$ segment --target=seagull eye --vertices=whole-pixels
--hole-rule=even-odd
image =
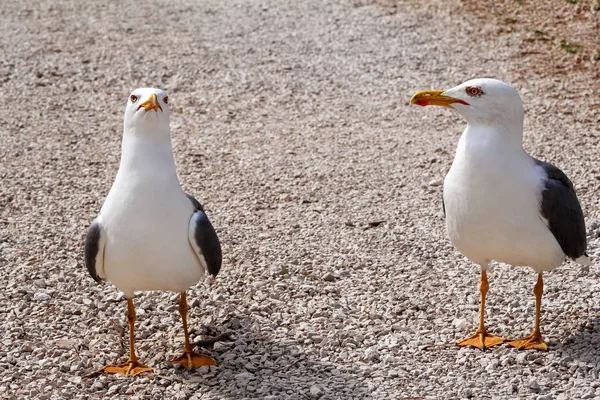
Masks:
[[[466,88],[466,92],[469,96],[474,97],[480,97],[480,96],[485,93],[478,87],[474,86],[470,86]]]
[[[138,96],[137,96],[133,94],[130,96],[130,100],[133,104],[134,103],[138,101]]]
[[[168,100],[169,100],[168,96],[165,96],[163,100],[164,103],[167,104],[168,104]]]

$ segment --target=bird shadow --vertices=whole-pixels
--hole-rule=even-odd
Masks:
[[[173,366],[166,362],[156,366],[154,373],[132,379],[149,378],[154,390],[164,391],[166,397],[170,395],[169,386],[181,388],[197,397],[204,399],[290,399],[294,400],[315,399],[341,399],[352,398],[371,399],[372,388],[368,387],[359,371],[330,361],[318,354],[318,349],[292,337],[261,331],[261,316],[230,314],[227,319],[215,325],[209,324],[190,329],[190,336],[198,338],[193,343],[196,351],[213,357],[217,363],[217,367],[204,367],[191,371],[179,366]],[[94,380],[102,375],[102,370],[95,370],[85,376],[90,389]],[[126,348],[128,334],[127,329],[119,329],[118,333],[121,338],[121,347]],[[111,386],[126,381],[119,377],[104,375]],[[127,354],[123,348],[121,358]]]
[[[600,364],[600,315],[590,320],[585,321],[579,324],[564,341],[555,344],[555,349],[565,355],[565,357],[570,357],[577,360],[581,363],[596,365]]]
[[[254,316],[240,315],[232,317],[222,325],[230,336],[228,340],[214,343],[212,347],[209,339],[208,346],[211,353],[219,362],[218,369],[196,376],[198,393],[214,395],[218,398],[305,399],[351,398],[346,396],[369,399],[371,390],[359,377],[357,372],[321,358],[314,349],[306,346],[303,342],[289,337],[274,339],[273,334],[260,332],[261,321]],[[184,381],[191,375],[188,371],[178,368],[176,374]]]

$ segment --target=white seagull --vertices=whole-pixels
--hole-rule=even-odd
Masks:
[[[205,271],[214,277],[219,272],[222,260],[220,242],[200,203],[182,190],[178,178],[173,156],[170,134],[170,113],[167,93],[159,89],[141,88],[134,91],[129,97],[125,111],[121,162],[115,181],[98,215],[88,230],[85,246],[85,264],[92,278],[98,282],[108,280],[124,293],[128,302],[127,316],[130,332],[130,353],[128,362],[118,365],[106,366],[103,372],[127,375],[135,375],[153,370],[139,362],[134,349],[134,325],[136,318],[132,297],[136,291],[164,290],[180,293],[179,311],[182,319],[185,338],[185,347],[183,355],[171,361],[190,369],[205,365],[216,365],[211,358],[194,353],[191,348],[187,326],[187,311],[186,290],[203,278]]]
[[[488,333],[484,324],[485,301],[488,288],[487,271],[492,260],[518,266],[529,266],[539,274],[534,290],[536,301],[536,314],[535,327],[531,335],[523,339],[511,341],[507,344],[518,348],[548,350],[540,332],[540,312],[543,289],[542,273],[556,268],[568,257],[582,263],[589,263],[586,254],[586,232],[583,214],[572,183],[559,168],[530,156],[522,147],[524,111],[522,102],[516,90],[504,82],[493,79],[474,79],[448,90],[433,90],[417,92],[410,102],[421,106],[437,105],[456,109],[467,121],[467,126],[459,141],[452,166],[444,181],[443,199],[447,233],[453,245],[470,260],[481,266],[481,303],[479,327],[474,335],[458,343],[459,346],[473,346],[481,349],[503,343],[505,339]]]

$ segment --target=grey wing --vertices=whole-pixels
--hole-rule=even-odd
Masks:
[[[102,283],[104,275],[104,264],[103,266],[104,256],[105,240],[106,240],[104,231],[98,219],[95,219],[87,233],[85,244],[85,251],[84,258],[86,267],[92,278],[98,283]]]
[[[222,254],[220,242],[216,233],[212,225],[204,211],[202,205],[193,197],[186,194],[194,206],[195,211],[190,220],[189,227],[189,240],[192,247],[202,264],[211,276],[216,276],[220,270],[222,262]]]
[[[547,221],[547,225],[555,237],[564,253],[572,259],[576,259],[584,255],[587,245],[585,223],[583,213],[572,183],[564,173],[558,168],[548,163],[534,159],[539,166],[543,168],[547,175],[542,193],[542,197],[540,213]]]

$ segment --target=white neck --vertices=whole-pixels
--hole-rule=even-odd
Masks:
[[[520,121],[512,121],[511,123],[495,124],[481,124],[469,122],[460,140],[465,147],[466,152],[476,151],[483,155],[488,151],[501,153],[504,152],[524,152],[522,142],[523,138],[522,127],[522,120]]]
[[[171,141],[169,136],[145,136],[128,133],[123,135],[122,148],[122,156],[118,175],[134,175],[138,183],[147,183],[154,184],[158,187],[165,183],[175,183],[179,185],[172,149]]]

